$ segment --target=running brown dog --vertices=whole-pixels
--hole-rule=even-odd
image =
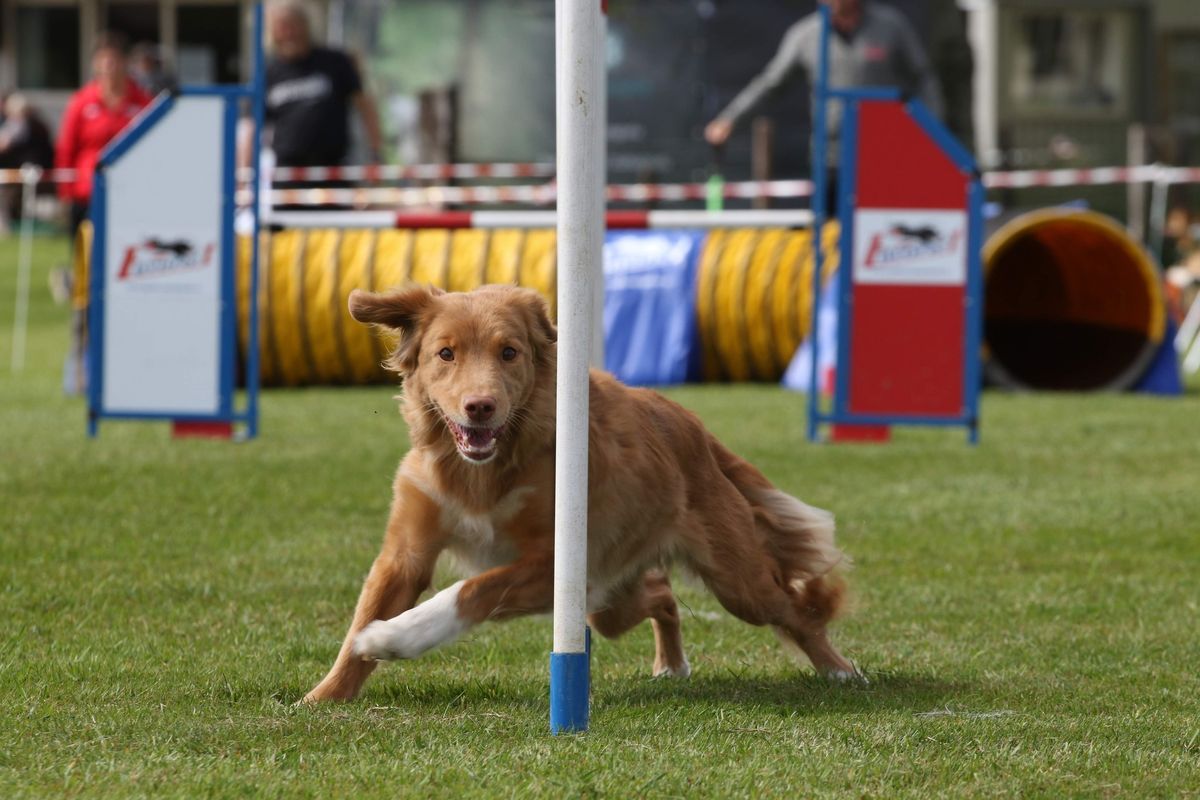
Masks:
[[[492,285],[464,294],[413,286],[387,294],[351,293],[348,306],[354,319],[397,331],[400,337],[387,365],[403,377],[402,407],[412,444],[395,477],[393,501],[382,550],[365,581],[348,634],[329,674],[305,697],[306,701],[354,698],[379,660],[411,658],[451,641],[481,622],[550,611],[552,599],[556,336],[545,302],[533,290]],[[844,583],[835,568],[846,560],[834,543],[834,517],[775,488],[757,469],[722,446],[693,414],[651,390],[628,388],[602,371],[590,375],[588,598],[590,624],[604,636],[617,637],[649,617],[655,633],[654,674],[684,677],[691,673],[681,640],[679,615],[666,571],[676,561],[695,572],[729,612],[751,624],[773,626],[784,642],[802,649],[820,673],[835,679],[859,678],[856,668],[831,645],[826,628],[841,604]],[[431,583],[436,560],[445,550],[454,554],[470,576],[416,604]]]

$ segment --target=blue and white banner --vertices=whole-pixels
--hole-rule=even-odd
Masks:
[[[603,252],[605,291],[604,305],[605,367],[625,383],[633,385],[669,385],[698,379],[700,372],[700,352],[696,322],[695,287],[699,256],[705,237],[702,231],[680,230],[618,231],[607,233]]]

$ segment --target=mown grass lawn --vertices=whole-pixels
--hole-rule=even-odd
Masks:
[[[485,626],[461,642],[414,662],[384,666],[355,704],[311,708],[292,705],[330,665],[383,528],[392,472],[407,443],[389,389],[270,391],[264,396],[262,438],[250,444],[171,440],[162,424],[106,423],[94,442],[85,438],[83,403],[60,392],[67,313],[50,302],[45,275],[66,245],[39,240],[28,369],[16,377],[8,372],[15,244],[0,245],[0,796],[586,796],[631,797],[1000,796],[1175,797],[1200,795],[1200,539],[1198,397],[986,395],[982,445],[969,449],[958,432],[901,430],[889,446],[817,447],[804,444],[802,398],[769,386],[693,387],[669,391],[782,487],[839,514],[841,542],[855,558],[855,611],[836,628],[835,639],[872,679],[869,688],[827,686],[785,656],[770,633],[733,620],[701,589],[680,580],[693,678],[680,683],[649,679],[652,643],[649,627],[594,646],[593,728],[586,736],[554,739],[547,734],[548,618]]]

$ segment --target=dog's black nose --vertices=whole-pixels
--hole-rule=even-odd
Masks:
[[[474,422],[486,422],[490,420],[496,411],[496,402],[494,398],[485,396],[472,396],[464,399],[464,409],[470,419]]]

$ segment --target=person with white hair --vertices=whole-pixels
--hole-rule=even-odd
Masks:
[[[267,21],[272,54],[266,66],[266,113],[270,145],[280,166],[329,166],[343,164],[350,150],[349,114],[352,105],[361,116],[371,160],[377,162],[382,154],[382,138],[378,114],[374,102],[365,91],[358,69],[348,55],[341,51],[315,44],[307,14],[301,3],[281,2],[269,6]]]
[[[17,167],[27,164],[34,164],[45,169],[53,165],[53,143],[48,127],[38,111],[23,93],[15,92],[6,97],[3,103],[3,121],[0,125],[0,161],[6,167]]]
[[[18,169],[28,164],[47,170],[53,166],[54,146],[49,127],[25,95],[15,92],[5,98],[2,109],[4,122],[0,122],[0,169]],[[7,231],[11,223],[22,215],[22,188],[19,183],[0,184],[0,233]]]

